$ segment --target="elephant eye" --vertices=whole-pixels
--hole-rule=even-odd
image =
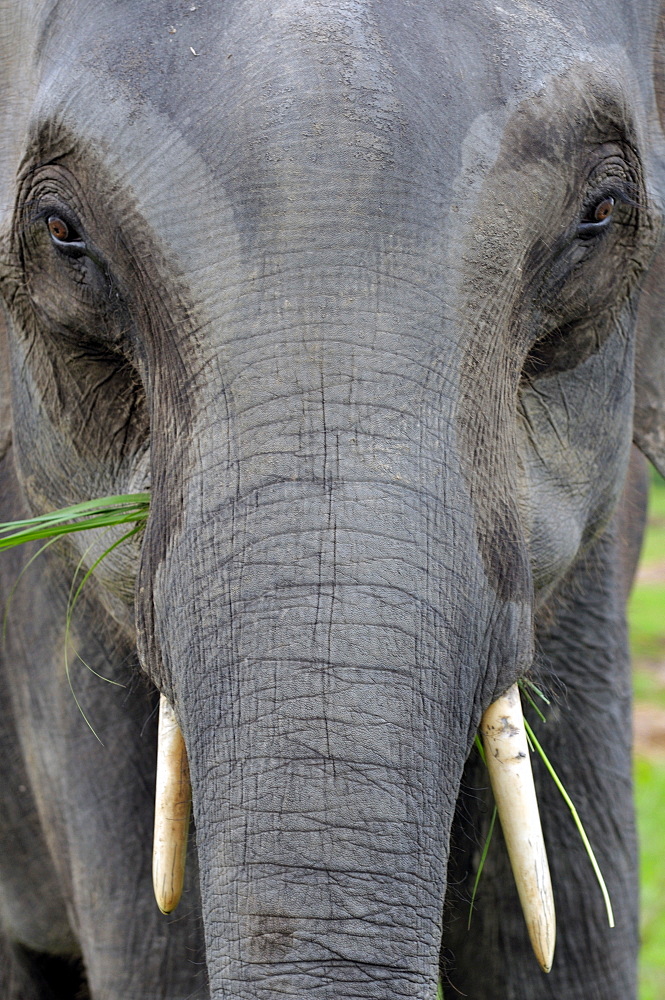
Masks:
[[[604,222],[608,217],[612,215],[615,203],[614,198],[610,197],[604,199],[596,205],[594,212],[594,222]]]
[[[605,196],[591,206],[578,226],[578,236],[585,238],[591,238],[600,233],[609,226],[612,220],[616,202],[614,196]]]
[[[69,251],[75,251],[79,254],[84,251],[86,247],[85,242],[72,224],[61,217],[57,215],[50,215],[47,220],[47,227],[53,244],[62,250]]]

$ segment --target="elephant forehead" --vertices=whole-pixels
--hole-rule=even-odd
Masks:
[[[325,127],[328,117],[360,138],[363,126],[384,132],[386,154],[399,145],[399,110],[407,109],[407,119],[422,111],[430,124],[437,113],[448,123],[457,119],[462,125],[480,113],[537,90],[545,75],[562,71],[573,59],[590,59],[590,48],[621,44],[634,36],[631,3],[606,5],[600,20],[592,3],[568,3],[550,7],[513,0],[500,6],[488,0],[463,7],[453,1],[416,0],[406,8],[397,0],[335,0],[315,3],[298,0],[231,0],[223,5],[138,3],[130,6],[90,4],[90,0],[74,0],[67,4],[42,4],[43,31],[38,41],[42,74],[80,79],[81,71],[97,74],[141,103],[152,104],[193,136],[192,147],[209,147],[216,138],[216,123],[237,124],[259,134],[263,126],[290,125],[296,106],[310,115],[310,124]]]
[[[123,230],[132,220],[118,193],[125,192],[151,241],[187,280],[193,301],[207,301],[208,318],[215,321],[241,301],[244,325],[249,307],[273,324],[272,311],[288,315],[301,295],[324,322],[332,311],[373,315],[372,326],[382,330],[382,290],[392,299],[389,309],[416,316],[422,329],[424,312],[443,314],[454,299],[454,276],[460,269],[463,240],[489,202],[483,184],[497,158],[505,155],[506,122],[519,118],[527,95],[541,95],[549,75],[586,57],[579,44],[586,31],[582,22],[550,44],[554,21],[545,17],[536,59],[528,73],[517,53],[525,5],[487,6],[460,13],[453,4],[416,3],[406,24],[401,4],[341,3],[323,4],[235,2],[208,9],[193,3],[167,11],[150,3],[122,11],[110,4],[68,30],[82,0],[66,16],[53,17],[41,51],[42,84],[35,111],[34,161],[72,154],[73,168],[87,170],[89,192],[118,212]],[[573,104],[590,95],[572,79],[567,91]],[[514,143],[514,169],[519,175],[524,148]],[[515,231],[506,229],[505,244],[515,246]],[[388,257],[400,262],[393,272],[383,266]]]
[[[322,242],[360,253],[417,247],[430,260],[442,260],[462,220],[449,215],[450,203],[470,196],[499,153],[507,120],[524,99],[545,89],[549,78],[581,60],[591,61],[584,6],[562,24],[525,4],[481,4],[460,12],[457,4],[414,3],[406,19],[402,3],[338,2],[312,5],[289,0],[231,2],[216,6],[139,4],[120,10],[114,4],[92,11],[85,0],[74,0],[65,13],[57,6],[40,43],[41,92],[35,113],[43,121],[62,124],[112,169],[111,183],[129,184],[146,219],[184,266],[204,273],[223,249],[225,261],[233,262],[232,236],[242,248],[265,256],[254,265],[272,267],[271,249],[320,249]],[[595,51],[622,38],[616,12],[610,11],[593,33]],[[48,158],[49,146],[39,139],[39,155]],[[569,88],[572,104],[581,100],[574,86]]]
[[[452,176],[460,143],[475,119],[539,88],[545,75],[558,72],[573,59],[586,58],[584,10],[562,23],[551,16],[536,16],[525,3],[501,7],[487,2],[461,12],[456,4],[414,3],[406,19],[401,3],[342,2],[314,4],[287,0],[230,2],[220,6],[136,4],[121,11],[113,4],[92,12],[87,0],[78,0],[50,16],[41,42],[40,70],[51,93],[55,87],[70,97],[68,112],[75,115],[70,96],[75,92],[77,108],[85,103],[87,89],[101,81],[106,101],[93,98],[98,124],[109,123],[108,144],[124,143],[110,105],[122,97],[132,105],[122,126],[129,140],[141,134],[143,150],[160,146],[159,126],[148,132],[142,119],[147,107],[186,138],[188,149],[204,158],[215,175],[229,179],[232,164],[245,188],[248,175],[271,177],[281,154],[287,175],[317,162],[321,182],[326,168],[382,169],[392,166],[435,169],[443,178]],[[593,34],[594,45],[602,44],[602,31],[615,43],[619,34],[611,10]]]

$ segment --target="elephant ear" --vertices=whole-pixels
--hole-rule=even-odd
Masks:
[[[634,429],[634,442],[661,473],[665,476],[665,243],[661,235],[661,242],[643,287],[638,311]],[[665,205],[665,69],[665,0],[661,0],[653,48],[653,79],[656,114],[652,117],[660,122],[660,131],[654,121],[656,134],[652,136],[651,173],[655,188],[656,200]]]
[[[4,458],[11,444],[12,438],[12,419],[9,371],[9,358],[6,323],[3,311],[0,307],[0,462]]]
[[[634,442],[656,467],[661,474],[665,476],[665,247],[661,246],[649,272],[641,295],[638,318],[634,428]]]
[[[18,167],[24,152],[30,114],[38,84],[38,41],[42,27],[51,5],[47,0],[32,0],[18,3],[14,0],[0,0],[0,241],[6,240],[13,211]],[[11,443],[11,406],[9,368],[9,351],[7,317],[0,303],[0,460],[4,457]]]

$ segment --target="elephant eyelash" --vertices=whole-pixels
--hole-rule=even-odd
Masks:
[[[19,235],[24,235],[32,228],[41,222],[51,214],[61,211],[60,207],[55,205],[48,207],[44,207],[44,198],[36,198],[23,202],[17,212],[17,217],[19,221],[17,228]]]

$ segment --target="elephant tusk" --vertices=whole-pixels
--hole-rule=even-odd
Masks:
[[[191,788],[186,750],[183,737],[172,707],[163,694],[160,698],[159,714],[153,854],[152,870],[154,891],[158,907],[165,914],[172,912],[179,903],[183,890],[191,801]]]
[[[549,972],[553,961],[556,931],[556,921],[550,874],[540,820],[518,686],[515,684],[486,710],[481,721],[481,730],[492,789],[532,947],[543,972]]]

